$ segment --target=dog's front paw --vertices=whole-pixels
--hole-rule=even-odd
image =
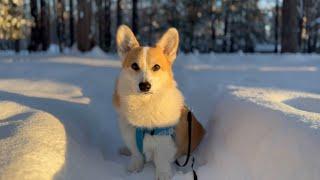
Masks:
[[[171,173],[167,172],[156,172],[156,179],[154,180],[171,180]]]
[[[132,157],[131,161],[127,169],[130,172],[139,172],[143,169],[144,163],[144,161],[142,157]]]

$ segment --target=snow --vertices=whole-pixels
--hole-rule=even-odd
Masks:
[[[175,76],[188,104],[205,127],[208,132],[203,142],[195,154],[197,172],[200,180],[219,179],[298,179],[320,179],[320,158],[317,153],[320,148],[320,55],[286,54],[282,55],[266,54],[255,54],[251,55],[241,54],[180,54],[174,68]],[[0,179],[147,179],[153,179],[153,165],[147,164],[142,173],[130,174],[125,171],[130,158],[118,155],[118,148],[123,145],[117,125],[117,116],[112,106],[111,100],[115,78],[119,72],[120,64],[116,55],[103,53],[100,49],[94,48],[91,52],[82,54],[78,52],[67,52],[63,56],[51,51],[48,53],[15,55],[11,53],[0,53]],[[192,179],[190,169],[179,169],[173,166],[175,171],[174,179]]]

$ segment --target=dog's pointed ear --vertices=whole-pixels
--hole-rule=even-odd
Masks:
[[[125,25],[120,25],[117,31],[116,40],[118,53],[121,58],[122,58],[132,49],[140,46],[136,38],[133,33],[129,27]]]
[[[161,50],[162,48],[164,53],[168,58],[168,59],[172,64],[174,60],[175,60],[179,44],[179,35],[177,29],[173,28],[171,28],[167,30],[157,43],[156,46],[161,48]]]

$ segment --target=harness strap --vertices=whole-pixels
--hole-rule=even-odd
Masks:
[[[177,159],[176,160],[175,162],[177,166],[181,167],[185,167],[188,163],[191,156],[191,144],[192,140],[191,142],[192,134],[192,115],[191,111],[188,111],[187,117],[188,125],[188,146],[187,157],[185,161],[182,165],[179,163]],[[196,172],[194,169],[194,165],[195,159],[196,158],[192,157],[192,162],[191,166],[193,173],[194,180],[198,180]]]

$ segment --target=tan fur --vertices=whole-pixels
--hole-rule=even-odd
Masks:
[[[164,54],[166,55],[167,59],[171,62],[173,62],[175,60],[176,56],[176,51],[174,51],[178,48],[179,42],[179,38],[177,30],[174,28],[170,28],[161,38],[157,43],[156,46],[162,49]]]
[[[116,41],[118,45],[117,47],[118,51],[118,53],[121,57],[122,58],[132,49],[135,47],[139,47],[139,44],[131,30],[126,26],[120,26],[117,31]]]
[[[113,94],[113,98],[112,101],[113,105],[116,109],[118,111],[120,107],[120,98],[117,92],[117,88],[116,88],[115,89]],[[118,79],[117,79],[115,84],[115,88],[116,87],[117,87],[118,81]]]
[[[187,155],[188,149],[188,126],[187,115],[189,110],[186,106],[182,109],[182,113],[179,122],[176,127],[176,136],[175,141],[178,151],[177,149],[176,157],[179,157],[183,155]],[[200,143],[205,134],[205,130],[193,114],[192,115],[192,127],[191,148],[191,152],[193,152]]]

